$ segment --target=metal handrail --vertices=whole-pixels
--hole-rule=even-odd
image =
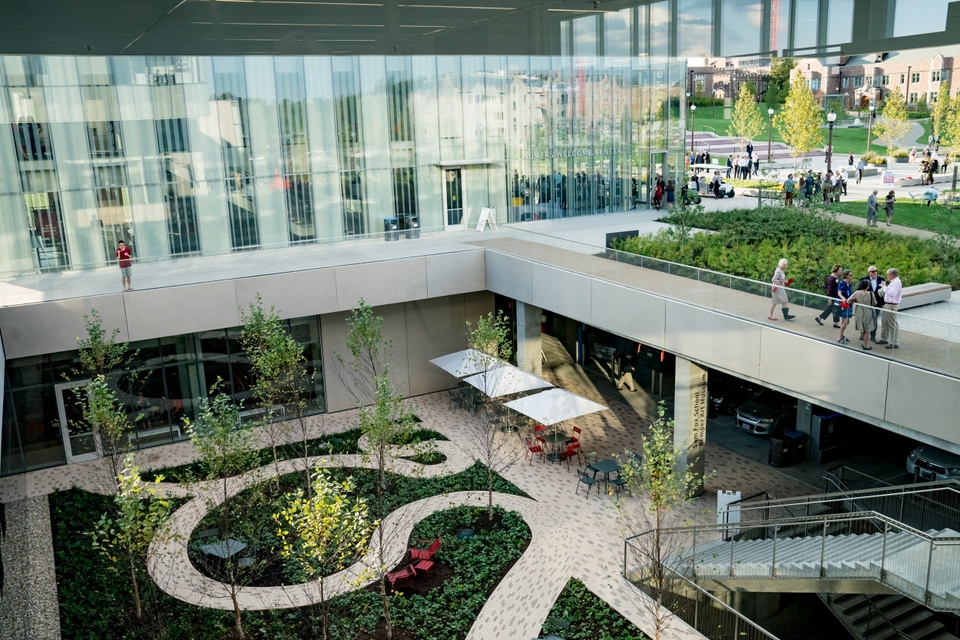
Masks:
[[[710,524],[662,529],[658,532],[661,538],[691,537],[693,551],[674,558],[678,566],[688,566],[693,576],[697,575],[698,562],[721,563],[720,574],[706,572],[703,577],[722,575],[758,578],[776,578],[776,542],[778,538],[800,538],[821,537],[821,551],[818,566],[812,567],[819,579],[827,578],[825,571],[832,571],[837,578],[834,558],[827,561],[826,542],[828,538],[841,540],[839,530],[852,534],[871,533],[884,535],[880,557],[869,559],[875,565],[866,571],[861,566],[855,570],[855,578],[874,580],[931,608],[943,611],[960,611],[960,602],[948,586],[939,593],[931,591],[931,582],[946,579],[956,582],[951,562],[941,562],[941,557],[952,558],[960,546],[960,536],[941,537],[915,529],[879,512],[864,511],[854,513],[824,514],[817,516],[771,519],[752,524],[736,538],[730,537],[730,524]],[[769,573],[755,574],[743,573],[734,552],[735,546],[744,544],[746,535],[758,539],[773,539],[773,556],[757,560],[765,566],[769,561]],[[888,563],[888,555],[893,558],[906,549],[913,549],[910,567],[909,575],[893,570],[893,566],[904,566],[902,557],[895,563]],[[730,545],[729,560],[723,559],[727,552],[703,554],[703,540]],[[639,538],[653,534],[653,529],[625,539],[625,552],[632,547],[639,553],[641,548]],[[892,533],[906,534],[913,542],[888,549],[887,541]],[[926,548],[926,558],[917,566],[917,552]],[[791,535],[782,536],[781,529],[791,530]],[[946,556],[937,556],[937,549],[946,552]],[[624,575],[628,571],[625,558]]]

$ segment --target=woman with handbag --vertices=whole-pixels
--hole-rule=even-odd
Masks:
[[[777,304],[781,304],[784,320],[788,321],[794,319],[794,315],[789,314],[788,300],[785,288],[793,283],[793,279],[786,279],[785,271],[788,266],[788,262],[785,258],[780,260],[772,278],[772,304],[768,316],[768,320],[777,321],[778,319],[773,315]]]
[[[838,296],[840,300],[840,336],[837,343],[846,344],[850,341],[844,335],[845,330],[848,325],[853,314],[852,306],[850,301],[853,291],[851,282],[852,278],[852,271],[848,269],[843,271],[841,279],[838,285]]]

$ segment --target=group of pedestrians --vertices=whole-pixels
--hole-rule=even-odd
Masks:
[[[863,350],[872,350],[871,342],[892,349],[899,349],[899,328],[897,314],[902,297],[902,285],[897,268],[886,269],[886,278],[879,275],[877,266],[869,266],[867,275],[854,284],[852,271],[839,264],[834,264],[824,283],[828,300],[825,309],[813,319],[822,327],[829,316],[833,315],[833,327],[840,330],[838,344],[847,344],[851,341],[844,335],[852,318]],[[789,313],[789,303],[786,290],[794,281],[785,274],[789,266],[788,259],[781,259],[773,274],[771,290],[772,303],[768,315],[769,321],[779,321],[774,312],[779,304],[784,321],[793,320],[796,316]],[[880,340],[877,339],[877,328],[881,329]]]
[[[879,205],[878,194],[878,189],[874,189],[867,200],[867,226],[877,227],[877,217]],[[896,199],[894,190],[890,190],[885,197],[884,204],[884,208],[887,222],[887,226],[891,226]]]
[[[800,175],[794,180],[794,174],[790,173],[782,185],[785,206],[791,206],[796,198],[802,198],[808,202],[822,194],[824,203],[839,202],[841,195],[847,196],[847,181],[844,172],[839,169],[834,172],[820,172],[815,174],[812,170]]]
[[[824,284],[828,300],[825,309],[814,319],[822,327],[828,316],[833,315],[833,327],[840,329],[838,344],[849,344],[849,339],[844,335],[852,317],[863,350],[872,350],[871,342],[893,350],[899,348],[899,328],[897,314],[902,297],[902,285],[897,268],[891,268],[886,271],[886,279],[880,275],[876,266],[870,266],[865,277],[861,278],[857,284],[853,284],[853,272],[839,264],[834,264]],[[877,339],[877,329],[881,327],[881,337]]]

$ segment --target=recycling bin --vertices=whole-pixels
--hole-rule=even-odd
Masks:
[[[397,217],[391,217],[389,218],[384,218],[384,235],[386,241],[398,241],[400,237],[399,230],[399,221]]]
[[[408,239],[415,239],[420,237],[420,226],[417,216],[405,216],[405,220],[404,224],[405,228],[405,237]]]

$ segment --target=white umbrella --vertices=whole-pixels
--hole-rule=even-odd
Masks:
[[[554,388],[540,393],[529,395],[504,404],[505,406],[525,415],[544,425],[553,425],[575,417],[607,409],[608,408],[585,398],[562,389]]]
[[[429,361],[450,374],[458,378],[472,375],[486,371],[500,362],[496,357],[471,348],[435,358]]]
[[[502,363],[482,373],[470,376],[464,379],[465,382],[475,387],[489,397],[493,398],[528,391],[552,387],[552,384],[534,375],[509,364]]]

